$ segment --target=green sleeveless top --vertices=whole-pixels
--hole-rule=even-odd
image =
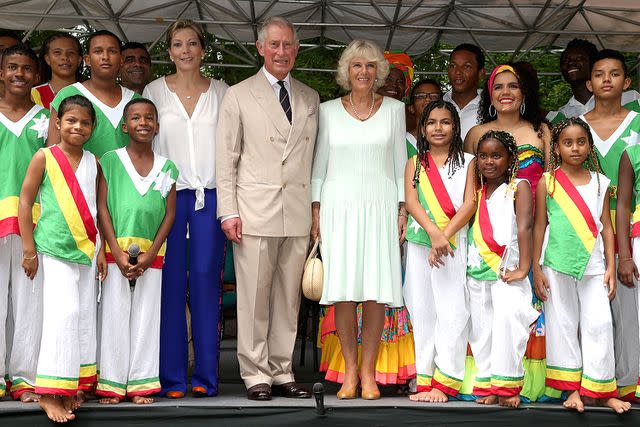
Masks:
[[[162,156],[155,154],[154,165],[147,177],[141,177],[135,169],[125,148],[106,153],[100,160],[100,164],[107,186],[107,204],[120,249],[126,252],[129,246],[133,243],[138,244],[142,252],[147,251],[151,246],[158,230],[165,216],[166,208],[166,197],[173,186],[178,176],[178,170],[174,163]],[[151,268],[162,268],[165,249],[165,244],[163,244],[156,259],[152,264]],[[113,262],[108,246],[107,248],[107,260]]]
[[[19,197],[28,166],[34,154],[45,145],[49,123],[49,111],[35,104],[19,121],[13,122],[0,113],[0,158],[2,162],[0,169],[0,238],[13,234],[19,235],[18,214],[18,203]],[[33,211],[34,224],[39,214],[39,204],[35,204]]]

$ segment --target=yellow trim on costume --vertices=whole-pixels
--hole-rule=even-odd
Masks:
[[[43,102],[42,101],[40,92],[37,89],[33,88],[31,90],[31,97],[34,103],[44,108]]]
[[[118,246],[126,252],[127,249],[131,244],[136,243],[140,248],[141,252],[148,252],[154,241],[143,238],[137,237],[121,237],[117,238]],[[157,256],[161,256],[164,257],[166,250],[166,240],[161,246],[158,252]],[[108,243],[106,246],[106,252],[111,253]]]
[[[36,376],[36,387],[51,389],[74,390],[78,389],[78,379],[70,380],[72,379],[62,379],[48,378],[40,376]]]
[[[425,386],[430,387],[432,384],[432,377],[427,375],[421,374],[417,374],[416,378],[418,387],[419,386]]]
[[[81,366],[80,369],[80,378],[86,378],[94,376],[98,375],[97,374],[96,364],[91,364],[89,365]]]
[[[524,378],[518,379],[503,379],[499,377],[493,376],[490,381],[492,387],[509,388],[515,388],[522,387],[524,383]]]
[[[131,393],[141,391],[145,391],[150,390],[157,389],[161,388],[160,382],[157,380],[148,383],[131,385],[127,385],[127,393]]]
[[[16,217],[17,215],[19,203],[19,197],[15,196],[10,196],[0,200],[0,220],[12,217]],[[40,215],[40,206],[38,203],[34,203],[32,210],[33,223],[35,224]]]
[[[640,392],[640,385],[638,386],[634,385],[630,385],[628,386],[623,386],[618,388],[618,395],[619,397],[623,397],[636,392],[636,388],[638,388]]]
[[[616,229],[616,209],[610,209],[610,212],[612,227],[615,235]]]
[[[567,370],[555,369],[547,364],[546,371],[546,376],[551,379],[556,380],[570,382],[580,382],[582,378],[582,369],[572,370]]]
[[[102,382],[98,382],[96,389],[98,391],[109,392],[114,393],[120,396],[125,396],[126,392],[125,388],[118,387]]]
[[[637,204],[633,213],[632,219],[632,223],[634,224],[638,222],[640,222],[640,204]]]
[[[439,368],[436,368],[434,375],[433,380],[449,388],[456,390],[460,389],[463,381],[456,379],[445,374],[441,372]]]
[[[598,381],[599,380],[593,380],[583,375],[581,383],[581,387],[590,391],[598,393],[606,393],[611,392],[616,390],[616,381],[614,377],[614,379]]]

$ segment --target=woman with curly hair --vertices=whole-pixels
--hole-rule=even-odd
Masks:
[[[549,162],[551,133],[544,114],[539,104],[539,84],[535,70],[529,63],[517,62],[518,63],[500,65],[493,70],[482,92],[478,112],[479,125],[472,128],[465,139],[465,151],[472,153],[475,151],[479,137],[489,130],[509,132],[515,139],[519,164],[517,178],[529,180],[535,201],[535,191],[537,184]],[[533,328],[527,348],[525,364],[526,376],[522,396],[526,399],[534,401],[544,394],[545,388],[544,382],[545,374],[544,360],[545,356],[544,327],[544,316],[541,315]],[[534,307],[542,313],[542,302],[534,298]]]

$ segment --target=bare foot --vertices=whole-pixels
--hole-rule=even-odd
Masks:
[[[19,398],[22,403],[38,402],[40,397],[39,395],[31,391],[26,391],[21,394]]]
[[[605,399],[600,399],[599,403],[603,406],[609,407],[619,414],[626,412],[631,408],[631,403],[623,401],[617,398],[607,398]]]
[[[92,393],[87,392],[80,390],[78,390],[76,394],[77,399],[80,403],[81,404],[85,402],[89,399],[96,399],[96,396]]]
[[[39,404],[43,409],[51,420],[55,422],[62,423],[75,419],[75,415],[65,410],[63,403],[63,399],[59,397],[52,395],[42,395],[39,400]]]
[[[568,398],[563,404],[565,408],[574,410],[580,413],[584,412],[584,404],[581,398],[578,390],[570,391]]]
[[[155,401],[154,400],[152,397],[144,396],[135,396],[130,400],[135,404],[151,404]]]
[[[476,403],[480,404],[489,405],[494,405],[498,403],[498,399],[497,396],[493,395],[488,395],[490,396],[479,397],[481,398],[476,399]]]
[[[409,396],[410,400],[415,401],[427,402],[440,403],[446,403],[448,400],[448,396],[440,390],[434,387],[431,391],[426,392],[422,392]]]
[[[504,397],[500,396],[498,400],[499,405],[504,407],[508,407],[517,408],[520,404],[520,398],[519,394],[514,396]]]
[[[117,397],[103,397],[98,400],[98,403],[103,404],[117,404],[121,402],[121,399]]]
[[[70,413],[74,412],[77,409],[81,406],[84,401],[85,400],[80,400],[80,399],[77,394],[73,396],[66,396],[62,397],[62,400],[64,408]]]

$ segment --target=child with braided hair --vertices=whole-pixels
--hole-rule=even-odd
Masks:
[[[422,113],[417,131],[417,154],[408,159],[405,170],[405,205],[409,214],[407,234],[407,262],[403,291],[405,303],[412,320],[416,356],[417,394],[410,396],[410,400],[445,403],[452,396],[457,396],[464,378],[467,341],[467,328],[469,313],[465,298],[466,264],[466,238],[467,224],[475,209],[474,197],[473,156],[463,152],[463,144],[460,135],[460,122],[456,109],[451,103],[438,100],[427,104]]]
[[[531,238],[533,201],[529,181],[516,178],[518,170],[518,148],[512,135],[503,131],[488,131],[481,136],[477,144],[476,173],[478,186],[476,214],[469,235],[467,270],[467,293],[469,297],[471,325],[469,340],[477,368],[473,394],[480,397],[475,401],[481,404],[493,404],[498,403],[502,406],[517,407],[520,403],[520,394],[524,381],[523,359],[529,335],[529,326],[538,318],[538,313],[531,305],[532,292],[527,275],[531,261]]]
[[[616,291],[614,237],[609,208],[609,179],[601,174],[589,126],[580,118],[570,118],[562,121],[553,128],[550,172],[545,173],[537,186],[533,253],[535,261],[533,268],[535,291],[539,299],[543,301],[546,315],[546,386],[567,392],[568,396],[563,405],[567,408],[583,413],[584,403],[581,397],[591,398],[619,413],[627,411],[631,404],[617,399],[612,318],[609,303]]]

